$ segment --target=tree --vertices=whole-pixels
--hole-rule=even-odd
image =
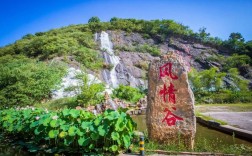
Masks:
[[[100,23],[100,21],[99,17],[95,16],[91,17],[88,21],[88,23]]]
[[[95,82],[95,79],[93,80],[90,79],[86,73],[79,75],[79,77],[82,81],[81,92],[77,97],[77,102],[80,104],[85,106],[86,107],[91,105],[95,105],[101,102],[102,102],[102,97],[104,96],[100,93],[103,92],[105,89],[105,87],[103,83],[99,83]]]
[[[233,52],[237,53],[241,53],[244,49],[245,48],[244,45],[245,47],[244,41],[245,41],[243,37],[240,33],[231,33],[227,42],[226,41],[226,46],[232,50],[233,50]]]
[[[115,17],[114,17],[110,19],[111,24],[113,22],[115,22],[119,20],[119,18]]]
[[[204,42],[207,41],[210,35],[211,34],[206,32],[206,28],[204,27],[203,27],[199,29],[199,35],[200,39]]]

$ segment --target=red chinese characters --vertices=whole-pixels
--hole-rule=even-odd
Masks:
[[[173,82],[172,84],[171,81],[169,85],[168,88],[166,84],[164,84],[162,89],[159,91],[159,95],[162,96],[163,101],[166,102],[168,102],[167,101],[173,104],[177,103],[176,102],[176,97],[174,92],[178,91],[174,88]],[[172,73],[172,63],[167,63],[160,67],[159,68],[159,78],[161,79],[163,77],[167,76],[174,80],[178,79],[178,77]],[[165,123],[169,126],[171,126],[175,125],[177,120],[182,120],[184,119],[174,114],[167,108],[165,108],[164,112],[168,112],[167,113],[165,117],[162,121],[163,122],[167,122]],[[171,108],[174,110],[176,110],[176,108],[174,107]],[[168,96],[168,100],[167,99]]]
[[[176,90],[175,91],[174,86],[171,82],[170,85],[167,89],[166,84],[164,84],[164,88],[161,90],[160,90],[159,94],[163,96],[163,101],[166,102],[167,100],[166,99],[166,95],[168,95],[168,101],[174,104],[176,103],[176,98],[174,93]]]
[[[168,126],[172,126],[175,125],[176,121],[179,120],[183,120],[183,118],[179,117],[174,114],[167,108],[165,108],[164,112],[168,112],[167,113],[165,117],[162,121],[162,122],[166,122]],[[174,111],[175,110],[177,109],[173,107]]]
[[[172,63],[167,63],[163,65],[164,66],[159,67],[159,71],[160,73],[159,78],[166,77],[164,76],[168,76],[173,79],[178,79],[178,77],[176,75],[172,74]]]

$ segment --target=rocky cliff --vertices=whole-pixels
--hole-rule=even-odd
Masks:
[[[160,42],[158,39],[152,38],[144,38],[141,34],[137,33],[129,33],[122,31],[107,31],[109,37],[113,45],[113,49],[115,54],[120,58],[120,63],[116,65],[115,70],[117,74],[117,78],[120,84],[136,86],[146,85],[148,65],[151,62],[155,59],[159,59],[159,56],[153,56],[149,53],[147,51],[145,52],[139,47],[144,46],[156,47],[161,53],[161,55],[172,53],[176,53],[185,61],[188,71],[192,67],[199,71],[213,67],[217,67],[222,70],[224,63],[217,59],[220,57],[228,57],[227,52],[223,50],[219,50],[213,47],[204,45],[199,43],[188,40],[183,39],[174,37],[168,37],[164,42]],[[252,72],[251,67],[244,70],[245,78],[252,80],[251,78]],[[227,83],[233,83],[227,78],[225,78]],[[132,76],[137,79],[138,83],[132,82],[137,80],[131,78]],[[100,40],[97,40],[98,44],[101,45]],[[103,79],[106,79],[103,75]]]

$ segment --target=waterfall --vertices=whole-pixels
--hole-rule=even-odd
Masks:
[[[104,70],[103,73],[104,78],[106,82],[114,88],[118,87],[118,81],[116,73],[116,67],[120,62],[120,58],[114,54],[112,42],[110,41],[108,33],[102,31],[100,36],[101,46],[102,47],[100,47],[103,52],[104,58],[107,64],[109,64],[113,65],[113,67],[109,72],[109,73]]]

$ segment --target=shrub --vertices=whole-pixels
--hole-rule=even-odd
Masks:
[[[24,105],[33,105],[34,102],[39,102],[44,99],[46,99],[50,97],[51,90],[55,88],[57,84],[61,83],[61,77],[65,74],[65,69],[63,65],[52,63],[48,64],[24,57],[25,56],[17,56],[13,57],[13,56],[8,55],[0,58],[0,103],[2,107],[6,106],[15,105],[23,106]]]
[[[77,102],[81,105],[85,106],[86,107],[91,105],[95,105],[102,102],[103,98],[103,95],[101,94],[105,89],[105,85],[102,83],[98,83],[93,80],[89,79],[87,74],[83,74],[78,77],[82,80],[81,92],[77,97]]]
[[[6,136],[14,138],[24,145],[30,144],[27,150],[34,152],[41,150],[48,151],[52,153],[66,152],[73,153],[86,153],[94,152],[96,153],[108,151],[116,153],[120,150],[129,148],[133,135],[133,131],[136,127],[136,125],[128,114],[119,110],[117,111],[107,110],[102,114],[95,115],[87,111],[72,109],[65,109],[58,111],[49,111],[41,109],[29,108],[25,108],[0,110],[0,131]]]
[[[140,98],[144,97],[144,95],[139,89],[128,86],[119,85],[119,87],[114,89],[113,91],[113,95],[111,96],[116,97],[120,99],[123,99],[127,101],[133,102],[133,103],[137,102]]]

